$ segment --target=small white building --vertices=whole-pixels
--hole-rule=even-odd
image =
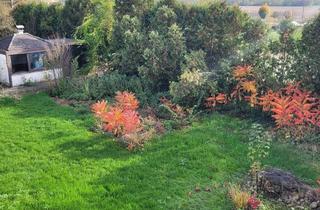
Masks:
[[[46,52],[50,47],[52,42],[48,40],[37,37],[32,35],[28,33],[23,33],[23,27],[21,27],[18,33],[12,35],[0,40],[0,83],[5,85],[11,87],[22,85],[29,82],[41,82],[51,80],[53,79],[53,71],[45,68],[45,58]]]

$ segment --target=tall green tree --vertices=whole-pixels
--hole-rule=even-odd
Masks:
[[[176,81],[181,72],[181,65],[184,59],[184,56],[186,52],[185,39],[182,30],[178,25],[174,24],[169,27],[167,32],[161,34],[156,31],[150,31],[148,39],[147,46],[143,54],[144,60],[144,64],[139,68],[139,72],[141,76],[145,78],[149,82],[151,90],[157,91],[161,91],[168,90],[170,81]]]
[[[92,0],[93,6],[92,10],[85,18],[81,26],[79,26],[76,32],[76,38],[83,40],[84,44],[88,47],[88,54],[91,64],[94,65],[108,58],[110,51],[113,29],[114,19],[113,8],[114,4],[112,0]]]
[[[72,36],[75,32],[78,26],[80,26],[86,16],[91,10],[93,6],[90,0],[67,0],[65,3],[62,13],[62,21],[63,33],[68,37],[72,37]]]
[[[121,48],[116,51],[113,56],[113,67],[122,73],[129,75],[138,75],[138,68],[142,65],[144,60],[143,58],[143,54],[145,43],[145,38],[144,34],[141,30],[141,23],[137,17],[131,17],[128,15],[124,15],[121,21],[118,26],[119,27],[119,31],[122,35],[123,39],[123,43]]]
[[[146,11],[150,9],[154,4],[154,0],[129,0],[131,1],[125,0],[115,0],[115,14],[117,18],[121,20],[121,19],[124,15],[135,16],[139,18],[144,15]]]
[[[316,18],[304,27],[301,43],[301,53],[298,58],[300,60],[300,64],[296,70],[296,74],[297,80],[302,81],[305,86],[314,91],[320,94],[320,35],[319,37],[320,31],[320,14]]]
[[[53,4],[49,5],[46,3],[36,3],[26,3],[17,5],[12,12],[16,24],[23,25],[25,26],[25,31],[37,36],[45,38],[58,34],[61,35],[62,27],[62,16],[63,4]]]
[[[177,23],[177,16],[174,10],[166,5],[162,5],[164,6],[159,7],[155,13],[155,14],[151,21],[151,28],[161,32],[165,32],[168,31],[169,27],[172,25]]]
[[[13,33],[14,29],[14,21],[11,15],[10,14],[11,9],[6,5],[4,3],[0,2],[0,38],[2,38],[12,33]]]
[[[135,17],[141,22],[148,19],[144,17],[153,6],[154,4],[154,0],[129,0],[131,1],[125,0],[115,0],[114,12],[115,16],[115,21],[113,33],[113,38],[112,45],[113,51],[116,51],[124,47],[125,38],[124,36],[123,29],[120,28],[122,19],[124,16]]]
[[[196,7],[191,7],[188,11],[188,13],[183,22],[184,29],[187,42],[188,49],[195,50],[203,50],[207,55],[206,59],[209,68],[214,68],[222,57],[224,58],[232,55],[242,43],[250,41],[244,39],[247,37],[255,41],[254,36],[260,36],[259,33],[263,33],[263,30],[254,30],[250,29],[250,35],[246,31],[251,27],[255,28],[259,25],[253,24],[247,24],[252,21],[248,15],[244,13],[237,7],[232,7],[222,2],[216,2],[207,5]]]

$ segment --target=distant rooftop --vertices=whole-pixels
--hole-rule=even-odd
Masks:
[[[45,51],[52,46],[54,42],[59,42],[63,43],[67,45],[73,45],[77,43],[74,40],[70,39],[57,39],[49,40],[34,36],[28,33],[18,33],[4,38],[0,40],[0,51],[6,51],[10,53],[11,54],[18,54],[27,53],[33,51]]]
[[[28,33],[23,33],[19,34],[15,34],[7,37],[1,40],[0,41],[0,50],[8,51],[13,52],[22,53],[26,51],[44,50],[49,48],[48,47],[50,46],[50,42],[46,40],[32,35]]]

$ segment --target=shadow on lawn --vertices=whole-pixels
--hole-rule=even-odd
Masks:
[[[212,209],[213,206],[218,206],[225,209],[231,209],[230,204],[225,195],[224,182],[233,180],[238,177],[246,171],[248,166],[244,155],[245,151],[244,146],[240,146],[232,151],[233,141],[227,141],[223,142],[221,138],[208,138],[205,134],[209,131],[205,128],[203,129],[196,129],[194,134],[192,128],[189,132],[174,134],[170,134],[166,136],[160,141],[153,140],[152,145],[147,145],[144,151],[137,154],[130,154],[140,156],[139,161],[130,164],[108,173],[91,184],[98,186],[103,186],[105,193],[102,197],[103,202],[116,205],[111,208],[118,209],[128,209],[132,207],[139,209]],[[194,192],[196,185],[201,188],[200,192]],[[206,187],[210,188],[211,192],[205,191]],[[188,196],[188,192],[192,192],[192,196]],[[221,187],[216,189],[217,185]]]
[[[11,114],[18,118],[23,118],[42,119],[44,120],[52,118],[61,120],[71,122],[77,126],[88,129],[93,126],[94,121],[91,115],[87,113],[80,114],[76,112],[73,108],[56,104],[54,100],[44,93],[41,93],[33,95],[26,95],[20,100],[8,98],[0,99],[0,106],[6,107],[11,108],[9,107],[14,107],[14,112]]]
[[[16,106],[16,102],[17,102],[15,99],[7,97],[3,97],[1,98],[0,99],[0,107],[6,108],[11,107],[12,107]]]
[[[116,159],[125,159],[129,158],[132,154],[128,151],[120,146],[110,138],[106,136],[98,133],[95,137],[93,134],[92,138],[88,138],[82,139],[77,138],[71,141],[66,142],[58,145],[58,151],[62,152],[66,157],[73,160],[88,159],[105,159],[109,158]]]
[[[107,173],[103,176],[91,184],[98,187],[104,186],[104,193],[101,197],[101,202],[111,205],[113,209],[197,209],[232,209],[231,204],[227,197],[227,193],[224,184],[226,182],[236,183],[244,177],[249,169],[249,164],[246,158],[247,154],[246,145],[240,144],[235,144],[235,141],[230,141],[221,139],[224,135],[234,138],[231,134],[222,134],[216,139],[207,139],[203,140],[203,136],[196,137],[194,136],[188,137],[183,134],[180,137],[176,135],[169,135],[165,137],[163,141],[154,142],[146,147],[146,150],[140,154],[141,158],[138,161]],[[312,166],[311,158],[306,156],[302,158],[295,155],[290,155],[292,150],[282,147],[277,147],[277,154],[287,153],[283,156],[279,157],[270,157],[269,161],[270,165],[288,170],[294,172],[298,176],[309,179],[316,176],[319,169]],[[200,188],[200,192],[195,192],[196,185]],[[205,190],[207,187],[211,189],[210,193]],[[208,131],[202,130],[203,134]],[[189,140],[190,144],[186,144]]]

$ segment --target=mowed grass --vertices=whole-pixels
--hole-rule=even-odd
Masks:
[[[25,96],[22,100],[0,99],[0,209],[154,209],[232,209],[224,184],[228,182],[235,183],[244,177],[249,168],[247,156],[247,139],[246,134],[250,126],[249,122],[221,115],[214,115],[200,123],[196,123],[190,128],[174,132],[153,140],[143,149],[133,152],[129,152],[119,146],[109,137],[89,131],[94,122],[89,113],[79,112],[71,108],[57,105],[51,98],[44,94]],[[274,144],[270,157],[265,163],[289,170],[311,183],[320,175],[320,164],[319,157],[299,151],[293,146]],[[195,192],[196,187],[201,188],[200,192]],[[205,188],[212,189],[208,193]]]

